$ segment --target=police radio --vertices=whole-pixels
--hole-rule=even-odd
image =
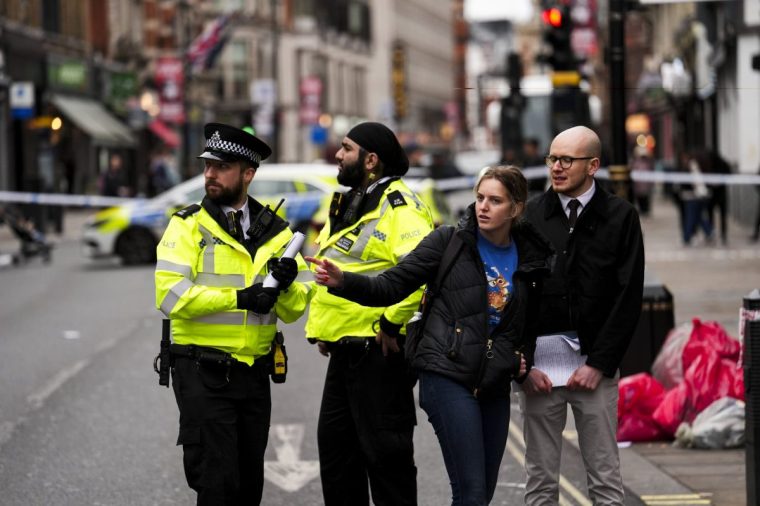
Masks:
[[[248,231],[248,236],[253,242],[257,242],[262,236],[268,232],[276,218],[276,213],[284,202],[284,198],[279,202],[274,210],[270,209],[269,205],[264,206],[251,221]]]
[[[331,219],[331,227],[337,230],[344,228],[356,222],[359,217],[360,209],[363,203],[365,194],[362,190],[354,189],[345,194],[341,192],[335,192],[332,197],[329,214]]]
[[[271,355],[271,364],[270,375],[273,383],[283,383],[286,381],[287,367],[287,363],[288,359],[284,342],[284,337],[281,331],[277,330],[272,342]]]

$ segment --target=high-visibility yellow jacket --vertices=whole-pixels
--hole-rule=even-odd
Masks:
[[[402,180],[392,181],[384,190],[376,207],[367,212],[355,223],[340,230],[332,231],[330,220],[325,224],[316,241],[319,248],[316,257],[329,259],[343,270],[373,276],[395,265],[419,243],[433,228],[430,211]],[[390,323],[401,325],[406,323],[418,306],[422,295],[422,288],[398,304],[385,308],[365,307],[328,293],[325,286],[314,286],[305,336],[332,343],[344,337],[371,337],[376,335],[373,325],[383,314]]]
[[[281,292],[270,314],[262,315],[237,308],[237,290],[263,281],[267,273],[267,262],[270,258],[281,255],[293,234],[282,219],[276,218],[268,238],[255,252],[255,258],[212,217],[205,208],[190,206],[174,215],[157,248],[157,262],[155,274],[156,305],[171,321],[173,343],[212,347],[232,354],[237,360],[250,364],[269,353],[278,318],[287,323],[295,321],[303,314],[309,299],[310,285],[298,281],[302,276],[311,277],[305,262],[298,254],[299,278],[285,291]]]

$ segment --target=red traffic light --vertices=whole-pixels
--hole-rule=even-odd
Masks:
[[[542,19],[544,23],[556,28],[562,27],[562,11],[558,8],[552,8],[543,10],[542,15]]]

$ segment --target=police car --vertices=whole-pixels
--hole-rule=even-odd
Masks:
[[[99,211],[86,222],[83,233],[82,242],[85,256],[92,258],[118,256],[125,265],[155,263],[155,249],[174,212],[192,203],[200,202],[205,194],[204,175],[200,174],[150,199],[136,199],[131,202]],[[281,198],[286,199],[278,213],[290,223],[290,229],[304,231],[308,229],[322,201],[338,188],[337,169],[334,165],[320,164],[264,164],[258,169],[248,192],[263,204],[275,209]]]

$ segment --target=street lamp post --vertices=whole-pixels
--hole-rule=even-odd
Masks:
[[[8,154],[9,150],[7,145],[8,131],[7,127],[8,121],[7,114],[8,92],[8,88],[10,84],[10,79],[4,72],[4,54],[1,46],[0,49],[0,190],[6,190],[10,189],[9,175]]]
[[[609,23],[609,49],[611,82],[610,89],[612,144],[611,161],[609,168],[610,179],[615,193],[622,198],[632,202],[630,171],[627,164],[627,155],[625,125],[625,47],[624,40],[625,0],[610,0]]]
[[[272,81],[275,92],[274,97],[272,120],[272,162],[277,162],[280,158],[279,148],[280,120],[279,116],[280,112],[278,107],[279,97],[278,61],[279,57],[278,47],[279,43],[279,29],[277,15],[277,0],[271,0],[270,4],[271,12],[271,37],[272,41],[271,62]]]

